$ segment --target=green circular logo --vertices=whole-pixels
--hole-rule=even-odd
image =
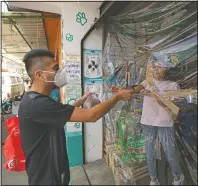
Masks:
[[[74,126],[77,130],[78,129],[80,128],[80,123],[75,123]]]

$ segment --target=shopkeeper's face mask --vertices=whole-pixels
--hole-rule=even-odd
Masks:
[[[48,83],[53,83],[57,86],[55,87],[62,87],[66,85],[67,83],[68,85],[67,77],[66,68],[61,68],[63,69],[60,69],[56,72],[46,71],[40,70],[41,72],[46,73],[52,74],[52,76],[47,76],[50,78],[46,80],[45,78],[44,81]]]

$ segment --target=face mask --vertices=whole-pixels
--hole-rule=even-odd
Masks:
[[[53,81],[49,81],[45,80],[45,82],[54,82],[57,87],[62,87],[66,85],[67,83],[68,85],[67,77],[66,68],[62,68],[64,69],[59,69],[57,72],[43,71],[42,72],[52,73],[55,74],[54,80]]]
[[[56,86],[58,87],[62,87],[68,84],[68,80],[66,70],[66,68],[61,68],[63,69],[59,69],[56,73],[54,80]]]

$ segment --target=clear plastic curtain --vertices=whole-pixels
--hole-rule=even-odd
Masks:
[[[156,1],[154,2],[132,2],[118,15],[109,18],[106,25],[107,27],[107,31],[103,55],[104,98],[106,99],[112,96],[109,86],[114,84],[120,87],[127,87],[139,84],[146,78],[146,66],[151,62],[153,57],[163,62],[163,65],[170,68],[168,74],[168,78],[179,83],[181,88],[184,89],[190,88],[197,89],[197,2],[162,2]],[[187,110],[178,121],[184,125],[176,126],[176,139],[180,153],[181,153],[194,182],[197,183],[197,158],[195,154],[197,154],[197,150],[196,146],[197,142],[197,133],[192,132],[197,130],[197,120],[195,117],[197,114],[197,109],[193,108],[193,106],[183,102],[183,106]],[[115,139],[118,137],[115,131],[117,127],[117,124],[122,115],[124,110],[129,109],[129,105],[133,103],[119,102],[105,117],[106,126],[111,129],[112,138]],[[187,121],[191,114],[193,118],[191,124]],[[186,107],[190,107],[191,112],[188,110],[190,109]],[[137,106],[133,105],[133,109]],[[131,120],[129,116],[127,120]]]

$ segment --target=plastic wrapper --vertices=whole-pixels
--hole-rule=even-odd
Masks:
[[[147,176],[148,176],[148,171],[146,166],[142,166],[137,168],[125,167],[121,168],[119,167],[115,168],[115,171],[114,176],[116,185],[137,185],[138,180],[142,179]]]
[[[146,165],[146,155],[145,151],[144,153],[134,153],[126,152],[124,156],[122,157],[121,161],[123,166],[126,167],[124,166],[131,167],[139,167],[145,165]]]
[[[91,108],[100,103],[100,101],[98,97],[95,93],[94,93],[90,95],[87,99],[84,104],[84,108]]]
[[[153,95],[155,101],[161,102],[164,108],[172,115],[175,122],[175,136],[180,155],[185,166],[195,184],[197,184],[197,156],[195,155],[197,151],[196,140],[197,142],[197,123],[197,118],[194,117],[197,112],[197,108],[192,111],[192,105],[197,103],[197,66],[197,2],[157,2],[132,2],[122,11],[118,15],[110,17],[107,21],[107,29],[103,54],[103,66],[104,90],[104,96],[106,100],[112,96],[111,91],[107,88],[111,85],[115,85],[121,88],[127,88],[139,84],[145,80],[151,85],[156,96]],[[136,165],[141,167],[141,162],[145,162],[141,156],[143,157],[144,152],[143,148],[138,149],[138,142],[134,143],[130,141],[133,137],[141,136],[141,132],[137,134],[136,129],[140,121],[143,105],[141,96],[134,96],[133,99],[127,102],[121,102],[114,107],[105,117],[105,123],[111,131],[111,137],[117,139],[114,144],[115,148],[124,150],[125,152],[121,159],[122,165],[128,167]],[[156,90],[153,72],[157,73],[153,67],[159,63],[161,67],[166,68],[166,75],[165,80],[177,82],[182,90],[176,91],[169,91],[168,93]],[[158,139],[156,142],[156,154],[158,159],[161,159],[161,145]],[[189,106],[190,107],[192,118],[190,118]],[[138,159],[135,154],[140,155]],[[193,122],[188,122],[193,118]],[[184,119],[188,117],[191,119]]]
[[[121,167],[121,158],[124,154],[124,151],[122,150],[116,150],[118,151],[114,151],[112,154],[112,156],[114,167]]]
[[[112,151],[109,155],[109,162],[110,166],[112,169],[113,173],[115,173],[115,168],[120,167],[121,167],[121,158],[124,154],[125,152],[122,150],[116,150]]]
[[[114,146],[115,145],[109,145],[105,144],[104,149],[104,157],[106,162],[109,167],[110,165],[110,156],[112,152],[116,150]]]
[[[133,174],[129,174],[131,173],[125,169],[120,168],[116,168],[115,173],[115,177],[114,175],[115,179],[116,185],[136,185],[136,182],[133,176]]]
[[[145,154],[146,152],[145,153],[145,148],[144,137],[142,136],[131,136],[133,137],[128,137],[127,142],[128,152],[139,154]]]
[[[192,103],[189,103],[185,104],[185,107],[183,106],[184,111],[179,115],[175,128],[176,142],[181,155],[181,157],[185,164],[186,169],[188,170],[192,177],[193,182],[197,185],[197,105]]]
[[[116,143],[117,141],[117,133],[116,132],[113,134],[112,134],[110,129],[107,127],[105,129],[105,145],[111,145]]]

